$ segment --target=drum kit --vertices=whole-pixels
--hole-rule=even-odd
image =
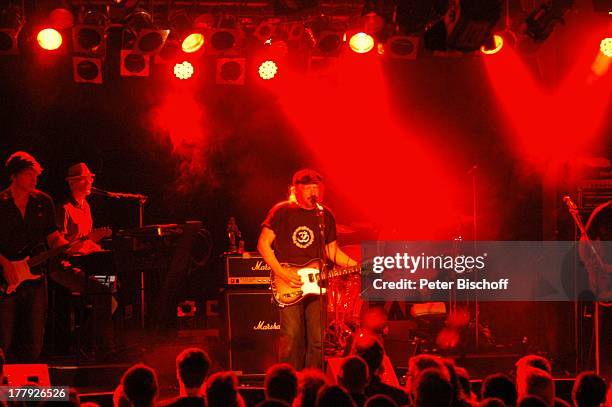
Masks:
[[[386,314],[378,303],[374,307],[361,299],[361,274],[330,278],[327,284],[327,328],[325,334],[325,349],[327,357],[340,357],[349,354],[353,338],[357,335],[368,333],[384,338],[390,333]],[[410,329],[402,335],[419,343],[419,347],[443,349],[457,346],[459,341],[459,332],[474,322],[474,317],[469,310],[474,308],[473,304],[458,304],[452,293],[446,302],[422,302],[409,305],[410,311],[407,315]],[[364,230],[370,240],[376,240],[376,233],[372,225],[352,224],[354,225],[337,224],[338,241],[349,244],[341,245],[341,249],[357,262],[361,262],[361,246],[358,242],[363,240]],[[430,325],[428,318],[433,318],[441,320],[436,326],[441,325],[430,335],[417,332],[423,325]],[[458,234],[453,240],[453,250],[460,250],[463,238]],[[471,224],[474,218],[470,216],[462,216],[456,221],[460,224]]]

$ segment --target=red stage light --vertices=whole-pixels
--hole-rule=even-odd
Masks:
[[[603,39],[600,44],[600,49],[601,53],[608,57],[612,58],[612,38],[608,37]]]
[[[372,36],[363,32],[354,34],[350,39],[349,45],[352,50],[357,53],[363,54],[368,52],[372,50],[374,46],[374,40]]]
[[[184,62],[175,64],[174,69],[174,75],[179,79],[184,80],[188,79],[192,77],[194,73],[194,68],[192,64],[187,61],[182,61]]]
[[[274,78],[278,71],[278,67],[277,67],[276,63],[270,60],[267,60],[262,63],[259,67],[259,76],[264,80],[269,80]]]
[[[182,50],[186,53],[192,53],[196,52],[202,48],[204,44],[204,38],[203,34],[199,33],[191,33],[183,40],[182,45]]]
[[[487,48],[485,45],[481,46],[480,50],[483,54],[490,55],[495,54],[501,50],[504,44],[504,42],[503,37],[497,34],[496,33],[493,37],[494,44],[493,48]]]
[[[62,35],[56,30],[52,28],[48,28],[40,30],[37,36],[37,41],[41,48],[48,50],[57,50],[62,44]]]

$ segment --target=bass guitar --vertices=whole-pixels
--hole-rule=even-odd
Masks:
[[[33,273],[32,269],[41,264],[66,252],[77,244],[86,240],[91,240],[97,243],[102,239],[112,234],[111,228],[100,228],[94,230],[89,234],[73,241],[65,245],[45,251],[31,257],[27,257],[21,260],[11,262],[17,275],[17,281],[11,284],[5,281],[2,274],[0,274],[0,294],[8,295],[14,293],[24,281],[36,280],[41,278],[42,273]]]
[[[334,268],[321,272],[319,266],[319,260],[312,260],[302,265],[283,264],[283,267],[292,270],[298,274],[302,283],[301,288],[294,288],[282,279],[271,276],[271,287],[274,301],[281,307],[293,305],[298,303],[307,297],[326,293],[326,289],[320,286],[319,283],[325,281],[330,278],[359,273],[362,269],[361,265],[343,268]]]

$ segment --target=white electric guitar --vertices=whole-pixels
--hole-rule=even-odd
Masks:
[[[27,281],[40,279],[43,274],[37,273],[32,273],[33,268],[44,263],[48,260],[60,255],[64,253],[77,244],[86,240],[90,240],[97,242],[106,237],[110,236],[113,232],[108,228],[95,229],[88,235],[75,240],[65,245],[43,252],[32,257],[27,257],[21,260],[11,262],[17,274],[17,281],[10,284],[6,281],[0,272],[0,294],[4,294],[8,295],[14,293],[23,282]]]
[[[283,264],[283,267],[290,269],[296,272],[301,279],[302,285],[300,288],[294,288],[282,279],[272,276],[271,285],[274,301],[281,307],[288,306],[299,303],[304,298],[308,296],[315,295],[324,294],[327,289],[319,287],[319,282],[327,280],[329,278],[337,277],[361,272],[361,265],[344,268],[335,268],[321,272],[319,268],[319,260],[312,260],[303,265]]]

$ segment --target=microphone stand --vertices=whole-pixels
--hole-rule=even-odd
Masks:
[[[467,172],[471,179],[472,209],[472,249],[475,254],[477,251],[478,228],[477,215],[478,214],[477,207],[478,196],[477,193],[477,176],[478,166],[474,164]],[[475,348],[478,352],[480,345],[480,307],[478,293],[474,293],[474,319],[475,327],[474,332]],[[478,279],[478,274],[476,270],[475,274]]]
[[[92,190],[93,193],[115,199],[138,200],[139,208],[139,214],[138,227],[142,228],[144,225],[143,219],[144,209],[144,205],[148,199],[148,196],[140,194],[126,193],[118,192],[114,192],[108,191],[93,187]]]
[[[114,199],[137,200],[139,205],[138,212],[138,227],[141,228],[144,226],[143,218],[144,212],[144,205],[148,199],[148,196],[140,194],[125,193],[108,191],[93,187],[92,187],[91,191],[96,194],[108,197]],[[145,275],[144,271],[141,271],[140,276],[140,289],[141,293],[140,310],[140,325],[143,330],[145,327],[145,311],[146,313],[145,304],[146,304],[145,297],[146,294],[145,289]]]
[[[316,197],[313,198],[314,203],[316,208],[318,221],[319,235],[320,242],[319,243],[319,277],[324,276],[326,272],[325,261],[325,225],[324,208],[316,201]],[[319,278],[319,295],[320,317],[321,353],[321,364],[320,368],[324,373],[325,363],[325,334],[327,322],[326,319],[326,305],[321,284],[321,278]]]

